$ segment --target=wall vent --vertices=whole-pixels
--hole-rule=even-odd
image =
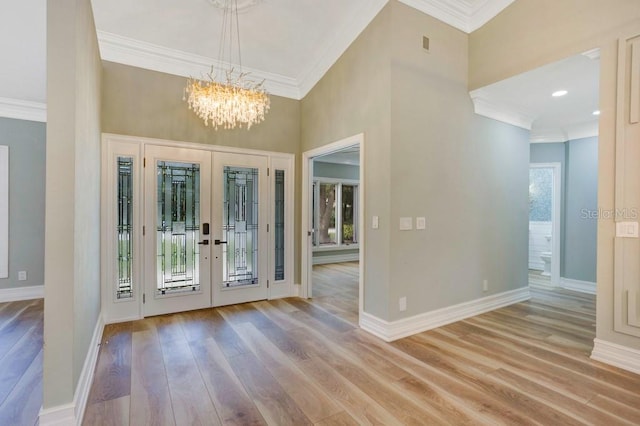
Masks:
[[[423,35],[422,45],[423,49],[427,51],[429,51],[429,49],[430,41],[428,37],[424,36]]]

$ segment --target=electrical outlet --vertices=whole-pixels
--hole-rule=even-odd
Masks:
[[[426,228],[426,218],[424,217],[416,217],[416,229],[419,230],[425,230]]]
[[[405,297],[401,297],[399,300],[399,309],[402,313],[402,311],[406,311],[407,307],[407,298]]]
[[[19,271],[18,274],[18,280],[21,281],[26,281],[27,279],[27,271]]]
[[[486,292],[488,291],[488,280],[484,279],[486,280],[483,280],[483,291]]]

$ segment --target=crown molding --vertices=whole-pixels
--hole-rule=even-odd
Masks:
[[[325,74],[348,48],[359,35],[372,21],[388,2],[388,0],[373,0],[365,3],[364,7],[355,14],[341,30],[337,32],[334,38],[328,41],[322,49],[318,58],[307,70],[303,72],[299,78],[299,91],[302,97],[306,96]]]
[[[188,77],[206,76],[210,71],[212,66],[219,70],[229,69],[232,65],[207,57],[184,52],[102,31],[98,31],[98,35],[101,57],[104,60],[170,74]],[[251,73],[251,77],[256,80],[265,80],[265,87],[270,94],[295,99],[300,99],[300,92],[296,79],[289,77],[249,68],[243,66],[243,71]]]
[[[599,134],[599,122],[597,119],[588,122],[571,125],[564,128],[552,129],[534,129],[531,131],[530,140],[531,143],[560,143],[592,137],[597,137]]]
[[[46,103],[42,103],[8,98],[0,98],[0,117],[32,121],[41,122],[47,122],[47,107]]]
[[[538,130],[536,129],[531,131],[530,138],[530,143],[563,143],[569,140],[567,133],[562,129]]]
[[[485,95],[481,88],[475,91],[469,92],[474,106],[474,112],[479,115],[519,127],[527,130],[531,130],[534,117],[526,111],[518,110],[508,105],[489,100]]]
[[[300,100],[311,90],[358,36],[371,22],[389,0],[368,0],[363,7],[348,20],[348,24],[342,28],[319,49],[319,54],[314,62],[298,76],[291,77],[243,67],[243,71],[250,72],[252,77],[258,80],[264,79],[266,91],[275,95]],[[206,75],[211,69],[212,63],[219,70],[229,69],[230,65],[209,57],[197,55],[102,31],[97,31],[101,56],[104,60],[170,74],[191,77]],[[476,2],[469,0],[399,0],[407,5],[468,33],[478,28],[515,0],[487,0]]]
[[[440,20],[466,33],[471,33],[482,26],[512,3],[515,0],[487,0],[480,2],[474,2],[467,0],[398,0],[403,3]]]

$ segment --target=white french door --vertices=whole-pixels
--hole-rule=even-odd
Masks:
[[[210,238],[206,233],[210,223],[211,165],[211,152],[207,151],[160,146],[147,146],[145,150],[145,233],[144,237],[145,253],[145,270],[144,315],[147,316],[209,307],[211,303],[211,253]]]
[[[267,253],[269,252],[267,228],[268,214],[267,202],[269,198],[267,174],[267,157],[254,155],[223,153],[215,153],[213,160],[213,209],[212,213],[213,227],[213,307],[266,299],[268,294],[267,278],[268,274]]]
[[[267,298],[268,244],[267,224],[268,202],[267,157],[254,155],[223,153],[163,146],[146,146],[145,151],[145,271],[144,316],[156,315],[259,300]]]

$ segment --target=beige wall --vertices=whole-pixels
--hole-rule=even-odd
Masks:
[[[621,27],[631,23],[640,17],[640,2],[635,0],[517,0],[496,17],[470,35],[469,72],[469,89],[473,90],[561,59],[601,46],[611,40]]]
[[[48,2],[47,15],[47,88],[48,109],[46,165],[45,264],[45,292],[43,389],[45,409],[72,403],[78,382],[100,311],[100,225],[100,80],[101,66],[90,0],[56,0]]]
[[[205,126],[203,121],[192,112],[183,100],[183,91],[186,84],[186,78],[124,65],[104,61],[103,66],[102,122],[103,132],[108,133],[235,147],[296,154],[299,163],[300,143],[300,101],[271,95],[271,108],[264,121],[250,129],[218,130]],[[294,275],[296,283],[300,283],[300,224],[297,220],[294,238],[295,243],[294,252],[295,258]],[[295,192],[298,201],[300,192],[300,163],[296,167]],[[300,202],[295,205],[295,217],[300,217]]]
[[[104,132],[109,133],[227,146],[291,153],[298,153],[300,134],[300,106],[298,101],[271,95],[271,108],[264,122],[254,126],[250,129],[218,130],[205,126],[203,121],[194,114],[183,100],[183,92],[187,78],[109,62],[104,62],[103,69],[102,127]]]
[[[476,116],[467,89],[468,35],[402,3],[392,1],[391,136],[391,285],[388,299],[390,321],[527,286],[528,166],[529,156],[528,131]],[[399,217],[427,217],[427,231],[398,231]],[[430,52],[424,52],[421,43],[423,34],[430,38]],[[399,312],[399,297],[407,297],[407,312]],[[482,292],[485,278],[489,285],[489,292]]]
[[[302,137],[303,151],[361,132],[365,132],[365,218],[367,229],[365,248],[365,311],[386,320],[396,320],[527,285],[528,157],[528,132],[474,115],[467,89],[468,35],[396,1],[391,1],[302,102]],[[427,231],[398,231],[399,217],[427,217]],[[368,225],[373,214],[380,217],[381,229],[373,231]],[[431,53],[422,50],[422,35],[431,37]],[[407,312],[398,311],[398,298],[408,297]],[[490,292],[482,293],[482,279],[490,280]]]
[[[604,211],[613,211],[616,206],[615,194],[616,190],[615,176],[617,61],[617,39],[625,35],[640,34],[640,3],[636,0],[517,0],[497,17],[471,35],[470,74],[470,88],[473,89],[592,48],[601,48],[600,107],[600,125],[598,169],[598,208]],[[640,338],[614,331],[614,316],[622,314],[614,310],[614,289],[613,280],[615,224],[612,220],[602,219],[598,221],[597,296],[597,338],[640,350]],[[625,205],[629,210],[639,206]]]
[[[371,215],[379,215],[381,222],[380,230],[372,230],[368,227],[366,232],[364,308],[367,312],[385,319],[388,315],[387,306],[390,279],[389,270],[390,242],[389,238],[390,196],[389,166],[390,145],[390,8],[388,4],[323,77],[302,101],[302,148],[303,152],[364,132],[365,178],[366,193],[364,210],[365,222],[369,223]]]

